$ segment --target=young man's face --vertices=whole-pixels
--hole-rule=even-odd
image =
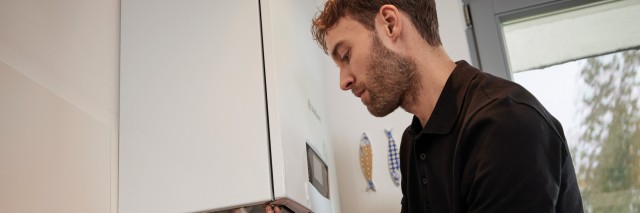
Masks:
[[[328,50],[334,61],[340,67],[340,87],[344,90],[351,90],[364,103],[371,114],[378,117],[386,116],[400,106],[405,105],[417,88],[418,84],[418,74],[416,70],[416,64],[413,59],[391,51],[383,44],[376,30],[371,31],[349,16],[345,16],[339,20],[335,27],[327,31],[325,38]]]

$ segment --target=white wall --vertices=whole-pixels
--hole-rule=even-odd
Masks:
[[[328,56],[324,56],[328,65],[325,72],[327,101],[329,113],[329,121],[336,160],[342,212],[400,212],[401,190],[393,184],[388,170],[387,157],[388,150],[387,145],[387,139],[383,130],[393,128],[393,135],[398,146],[399,145],[403,131],[411,123],[412,115],[400,109],[383,118],[376,118],[370,115],[359,99],[355,98],[350,92],[346,92],[339,89],[339,70],[330,60]],[[470,61],[469,51],[464,31],[465,27],[461,1],[457,0],[436,0],[439,18],[440,34],[443,44],[454,61],[463,59]],[[373,180],[378,192],[366,192],[366,183],[359,166],[358,147],[362,132],[366,132],[371,140],[373,151]]]
[[[96,0],[84,1],[62,0],[58,1],[38,0],[1,0],[0,5],[0,169],[0,212],[116,212],[118,113],[118,64],[119,0]]]

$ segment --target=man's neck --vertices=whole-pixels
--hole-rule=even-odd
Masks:
[[[402,108],[418,117],[421,123],[422,127],[425,127],[434,110],[436,104],[441,94],[445,84],[456,65],[449,57],[443,48],[441,47],[432,47],[418,51],[416,60],[417,64],[417,70],[420,74],[420,86],[417,91],[413,93],[413,101],[407,104],[403,104]]]

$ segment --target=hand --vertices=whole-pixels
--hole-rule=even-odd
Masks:
[[[281,211],[280,207],[276,206],[273,207],[273,209],[271,205],[267,205],[265,209],[266,213],[281,213]]]

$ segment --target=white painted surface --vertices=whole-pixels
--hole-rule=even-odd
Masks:
[[[25,76],[5,63],[0,62],[0,121],[0,168],[2,172],[0,178],[0,212],[22,212],[26,213],[47,212],[101,212],[106,213],[110,211],[110,137],[113,130],[58,96]]]
[[[102,122],[111,126],[117,126],[118,98],[118,68],[119,0],[89,0],[85,1],[65,0],[56,1],[40,0],[1,0],[0,5],[0,57],[6,63],[33,80]]]
[[[267,77],[269,104],[269,116],[274,167],[275,197],[287,197],[296,201],[318,213],[335,212],[340,212],[337,177],[332,144],[329,133],[328,118],[328,112],[326,108],[324,84],[324,74],[327,63],[324,53],[313,40],[310,31],[310,21],[323,1],[307,0],[272,0],[262,2],[264,39],[265,45],[265,62]],[[329,173],[330,199],[323,198],[309,182],[307,166],[306,145],[307,140],[328,166]]]
[[[461,60],[465,60],[471,64],[471,60],[468,43],[465,32],[466,26],[462,7],[463,8],[461,0],[436,0],[436,4],[438,16],[440,37],[444,47],[452,60],[456,61]]]
[[[329,115],[329,123],[335,155],[337,169],[342,212],[367,212],[376,213],[399,212],[401,208],[401,190],[393,184],[388,170],[387,157],[388,152],[387,139],[384,133],[384,129],[393,128],[393,135],[398,145],[399,145],[403,131],[411,123],[412,115],[400,109],[383,118],[376,118],[369,114],[364,105],[349,92],[341,91],[339,87],[339,69],[335,66],[330,66],[325,69],[327,103]],[[453,60],[466,60],[470,62],[470,57],[464,30],[465,28],[461,2],[457,0],[436,0],[440,30],[443,45]],[[366,132],[371,140],[373,151],[373,180],[378,192],[366,192],[366,183],[359,166],[358,145],[362,132]],[[326,61],[331,59],[325,56]]]
[[[231,1],[210,1],[206,0],[184,1],[127,0],[122,2],[120,171],[119,209],[120,213],[155,212],[192,212],[266,201],[271,198],[268,159],[266,117],[260,37],[260,23],[258,1],[253,0]]]
[[[0,190],[0,212],[117,212],[117,192],[118,64],[119,0],[58,1],[36,0],[2,0],[0,6],[0,118]]]

